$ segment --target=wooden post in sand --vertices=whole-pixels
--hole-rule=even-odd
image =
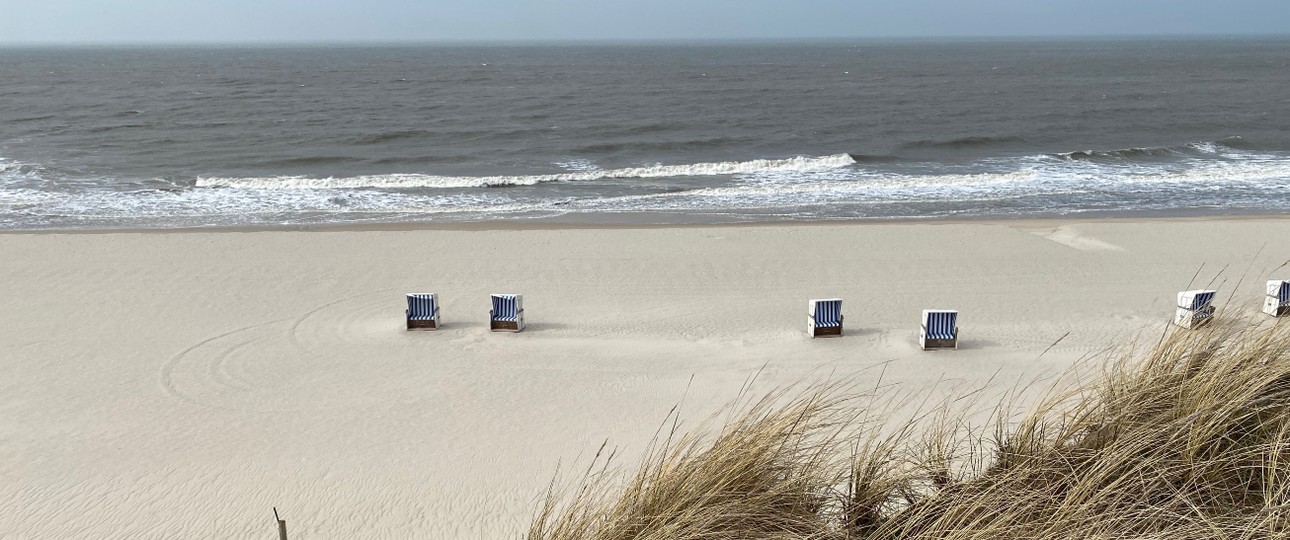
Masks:
[[[279,538],[279,540],[287,540],[287,535],[286,524],[285,520],[281,520],[275,507],[273,507],[274,516],[277,523]]]

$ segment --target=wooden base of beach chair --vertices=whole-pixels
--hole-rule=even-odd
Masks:
[[[1185,308],[1177,308],[1175,317],[1173,322],[1177,326],[1187,329],[1193,329],[1198,328],[1207,324],[1212,320],[1215,310],[1215,306],[1208,306],[1202,309],[1193,311]]]
[[[812,337],[836,337],[842,335],[842,326],[834,326],[832,327],[811,327],[811,333]]]
[[[1290,306],[1281,305],[1278,298],[1274,297],[1266,297],[1262,312],[1274,317],[1281,317],[1286,315],[1290,315]]]
[[[1175,321],[1175,325],[1181,328],[1188,329],[1194,329],[1199,328],[1209,323],[1212,319],[1212,317],[1206,317],[1204,318],[1187,318]]]
[[[493,331],[519,332],[521,329],[517,321],[504,321],[490,320],[490,330]]]
[[[921,345],[923,350],[934,349],[942,349],[944,348],[957,349],[957,338],[947,339],[932,339],[924,338]]]
[[[930,338],[925,335],[925,327],[920,333],[920,345],[923,350],[934,349],[957,349],[957,328],[955,330],[952,338],[944,339]]]
[[[407,330],[437,330],[438,326],[437,322],[433,320],[407,320]]]

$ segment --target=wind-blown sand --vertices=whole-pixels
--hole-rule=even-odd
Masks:
[[[942,381],[1009,384],[1056,371],[1089,354],[1140,335],[1158,337],[1173,310],[1176,291],[1217,278],[1222,317],[1254,317],[1265,279],[1290,275],[1290,268],[1275,269],[1290,258],[1290,219],[1255,219],[791,225],[649,228],[580,228],[0,235],[0,538],[269,538],[275,533],[270,506],[281,510],[293,538],[513,538],[524,527],[558,465],[584,462],[605,439],[629,452],[645,443],[672,406],[684,399],[683,418],[700,419],[735,395],[754,372],[760,387],[844,375],[863,385],[879,377],[914,389]],[[918,317],[923,308],[960,309],[960,350],[925,352],[917,348]],[[845,337],[811,340],[804,331],[808,298],[844,297]],[[490,292],[524,293],[528,330],[520,334],[489,333],[486,320]],[[439,292],[445,328],[437,333],[403,331],[404,292]]]

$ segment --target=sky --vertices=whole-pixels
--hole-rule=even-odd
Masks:
[[[491,41],[675,40],[943,37],[1030,37],[1290,34],[1290,0],[671,0],[14,0],[0,0],[0,44],[248,43],[297,43]]]

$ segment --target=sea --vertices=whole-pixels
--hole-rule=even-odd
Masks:
[[[1277,214],[1290,211],[1290,38],[1213,38],[1183,39],[1015,40],[838,40],[815,42],[634,43],[0,48],[0,230],[245,227],[518,221],[616,224],[1063,217],[1068,216]]]

